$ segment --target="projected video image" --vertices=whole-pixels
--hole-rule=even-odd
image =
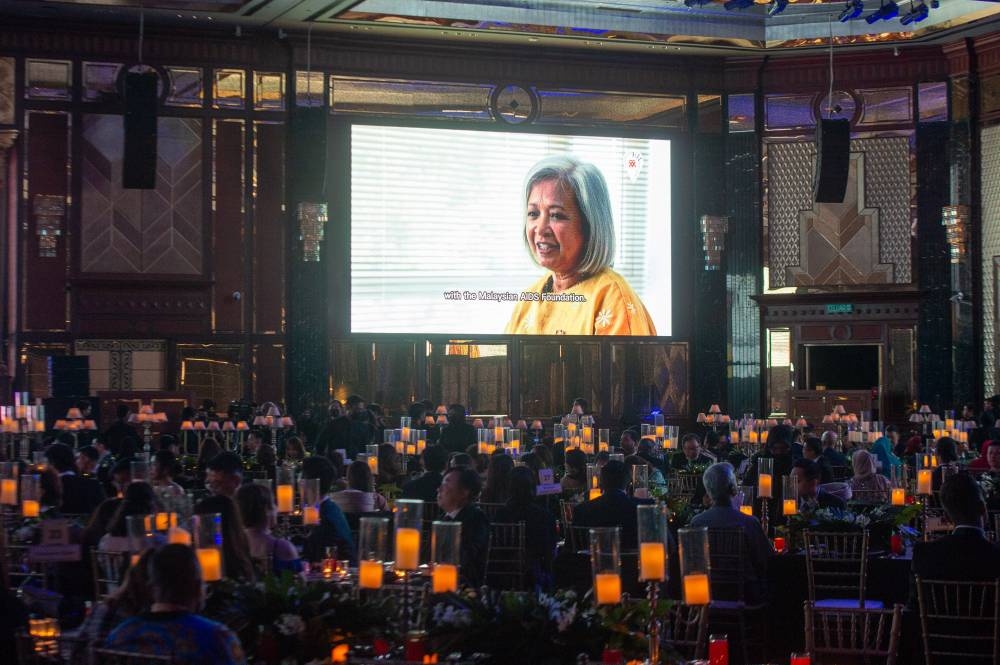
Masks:
[[[664,336],[671,335],[670,141],[661,140],[355,125],[351,133],[351,331],[357,333],[415,333],[465,336],[486,334]]]

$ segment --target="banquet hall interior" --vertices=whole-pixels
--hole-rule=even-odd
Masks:
[[[1000,3],[973,0],[0,0],[0,653],[0,661],[28,664],[431,663],[1000,664]]]

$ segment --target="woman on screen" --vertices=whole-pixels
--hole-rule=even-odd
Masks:
[[[525,227],[525,243],[534,261],[547,270],[542,278],[522,293],[504,332],[510,334],[625,335],[656,336],[654,323],[642,302],[623,277],[611,269],[615,251],[615,239],[610,197],[604,177],[595,166],[566,154],[542,159],[527,174],[525,189],[527,208]]]

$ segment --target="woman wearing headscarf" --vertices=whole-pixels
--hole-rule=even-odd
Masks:
[[[847,482],[853,493],[861,493],[865,494],[879,492],[883,495],[881,500],[888,500],[891,487],[890,481],[884,476],[876,472],[875,457],[872,453],[860,449],[851,457],[854,475]]]
[[[993,443],[990,439],[982,443],[980,456],[968,464],[967,468],[970,470],[983,471],[989,470],[990,466],[987,457],[989,447]]]
[[[877,439],[873,445],[870,452],[873,454],[881,465],[879,472],[886,477],[890,477],[892,467],[898,468],[902,466],[902,462],[892,451],[892,443],[888,437],[883,436]]]

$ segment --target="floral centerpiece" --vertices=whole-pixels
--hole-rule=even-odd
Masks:
[[[811,510],[804,509],[799,513],[788,517],[786,524],[778,529],[787,539],[791,548],[800,548],[804,546],[803,535],[804,530],[827,532],[856,532],[868,530],[870,549],[889,549],[891,537],[894,531],[899,531],[911,537],[916,535],[907,525],[919,515],[921,509],[920,505],[896,506],[882,504],[874,506],[849,510],[826,508]]]
[[[328,661],[332,648],[340,644],[356,645],[395,639],[394,620],[397,614],[392,599],[388,596],[373,597],[366,594],[359,597],[347,588],[331,586],[328,582],[309,582],[286,571],[282,576],[269,576],[256,583],[243,583],[225,580],[213,586],[206,605],[206,615],[226,624],[237,633],[251,662],[286,665]]]
[[[987,472],[980,475],[978,482],[983,492],[985,500],[988,502],[992,499],[1000,498],[1000,475],[989,472]]]

